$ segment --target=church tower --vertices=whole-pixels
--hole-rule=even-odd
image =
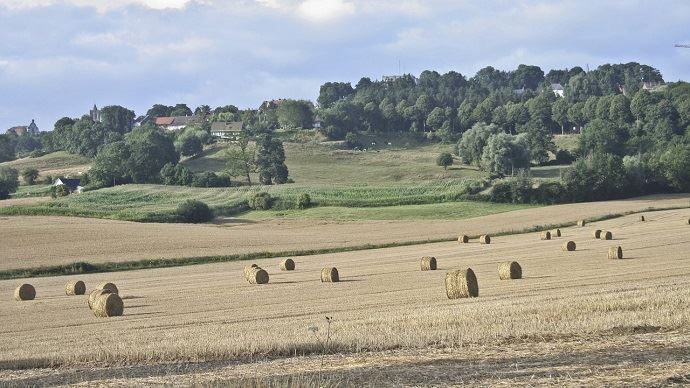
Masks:
[[[94,104],[93,108],[90,112],[91,119],[95,122],[101,122],[101,113],[98,109],[96,105]]]

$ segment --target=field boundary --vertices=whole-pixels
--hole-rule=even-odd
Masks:
[[[388,248],[456,241],[457,237],[417,240],[376,244],[367,244],[342,247],[287,251],[259,252],[241,254],[152,259],[133,261],[99,263],[79,262],[64,265],[33,267],[0,271],[0,280],[6,280],[39,277],[62,276],[82,274],[101,273],[163,268],[261,259],[290,256],[295,257]],[[563,228],[577,225],[577,221],[571,221],[563,223],[540,225],[535,225],[517,230],[511,230],[490,234],[494,236],[519,235],[557,228]],[[596,217],[586,218],[585,222],[595,222],[618,218],[638,213],[685,209],[689,210],[690,206],[674,206],[676,207],[657,208],[651,207],[643,209],[618,213],[613,213]],[[470,239],[476,239],[480,235],[470,235]]]

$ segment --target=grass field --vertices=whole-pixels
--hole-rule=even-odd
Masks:
[[[0,165],[12,167],[20,172],[28,168],[36,168],[40,175],[39,179],[49,175],[53,177],[68,175],[75,175],[88,171],[91,161],[90,159],[79,155],[74,155],[63,151],[59,151],[34,158],[29,157],[7,162],[0,163]]]
[[[679,382],[688,371],[687,342],[690,338],[690,209],[648,212],[644,223],[631,216],[562,229],[563,237],[541,242],[537,233],[494,238],[491,245],[440,243],[297,258],[297,270],[292,273],[277,271],[278,258],[255,261],[272,274],[269,285],[249,286],[242,277],[243,262],[80,276],[90,287],[104,280],[116,282],[125,301],[125,316],[101,320],[92,316],[83,297],[64,296],[64,284],[75,277],[56,277],[27,280],[37,287],[37,300],[19,303],[7,297],[0,299],[3,350],[0,354],[0,380],[16,384],[108,383],[126,385],[130,378],[137,384],[228,381],[251,378],[269,379],[327,374],[339,384],[367,378],[367,371],[398,378],[389,385],[472,382],[486,384],[503,380],[509,382],[589,385]],[[472,299],[448,300],[442,283],[447,269],[471,267],[479,279],[480,297]],[[523,267],[522,280],[500,281],[496,273],[498,262],[517,259]],[[326,266],[338,267],[342,283],[319,283],[319,270]],[[419,271],[419,257],[433,254],[439,261],[439,271]],[[595,228],[613,231],[614,241],[595,240],[590,235]],[[607,260],[607,248],[622,245],[626,260]],[[0,281],[0,294],[10,296],[18,281]],[[561,243],[569,239],[577,242],[576,252],[562,252]],[[326,316],[332,317],[331,340],[325,345]],[[337,354],[330,357],[284,358],[317,353]],[[15,368],[50,366],[60,369],[19,371]],[[110,366],[100,372],[93,367]],[[89,367],[77,371],[69,367]]]
[[[20,198],[39,197],[43,197],[50,196],[50,191],[51,185],[43,184],[37,184],[35,185],[25,185],[19,186],[16,192],[12,194],[12,198]]]

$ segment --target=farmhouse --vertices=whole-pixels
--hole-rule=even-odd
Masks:
[[[211,135],[217,138],[224,140],[235,141],[239,140],[239,137],[243,130],[243,124],[241,121],[227,122],[216,121],[211,124]]]
[[[155,120],[155,125],[160,128],[170,131],[182,129],[197,122],[198,116],[174,116],[172,117],[157,117]]]
[[[57,178],[54,182],[52,186],[57,186],[62,185],[66,186],[70,193],[82,193],[83,188],[80,184],[80,179],[70,178]]]
[[[16,126],[8,129],[6,133],[14,133],[19,136],[21,136],[27,134],[36,134],[40,132],[39,128],[38,128],[33,119],[32,119],[31,123],[27,126]]]
[[[564,89],[562,85],[558,83],[555,83],[550,85],[552,91],[556,96],[560,97],[564,97]]]

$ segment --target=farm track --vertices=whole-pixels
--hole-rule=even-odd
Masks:
[[[686,379],[690,365],[686,344],[690,336],[690,208],[645,213],[646,221],[640,223],[635,215],[561,229],[564,237],[540,242],[538,233],[496,237],[491,245],[438,243],[296,258],[296,272],[278,272],[279,258],[254,261],[271,273],[271,284],[260,286],[247,285],[241,273],[246,261],[80,276],[89,289],[102,280],[114,281],[120,288],[126,306],[123,318],[95,319],[86,306],[85,297],[64,296],[64,284],[76,277],[53,277],[28,279],[38,290],[37,300],[19,303],[10,299],[17,281],[0,281],[0,336],[4,345],[0,355],[0,382],[47,384],[65,383],[148,384],[171,382],[238,381],[248,378],[272,379],[291,374],[306,374],[306,380],[322,369],[319,357],[307,355],[322,350],[322,345],[309,328],[316,327],[322,339],[326,328],[324,316],[333,316],[333,338],[328,350],[340,353],[324,358],[335,382],[364,382],[367,375],[402,384],[448,383],[461,381],[483,384],[596,383],[659,384]],[[480,298],[448,301],[443,285],[446,269],[470,266],[479,277]],[[523,265],[523,280],[498,281],[497,264],[510,258]],[[319,282],[320,268],[333,265],[339,269],[343,283],[325,284]],[[419,259],[426,254],[437,257],[440,271],[419,272]],[[607,260],[607,248],[622,245],[625,260]],[[590,237],[593,229],[611,230],[615,240],[603,241]],[[562,252],[561,243],[570,239],[577,242],[576,252]],[[19,370],[15,368],[62,366],[64,368]],[[308,357],[284,358],[302,353]],[[111,369],[91,368],[109,364]]]
[[[276,220],[254,221],[235,219],[222,220],[213,225],[150,224],[83,218],[28,216],[9,216],[0,218],[0,271],[45,266],[67,265],[76,262],[105,263],[172,258],[179,258],[353,247],[446,239],[451,239],[462,233],[472,235],[518,231],[538,225],[564,224],[581,219],[642,210],[653,207],[658,209],[690,206],[690,195],[662,195],[615,201],[560,205],[541,208],[520,210],[463,220],[407,221],[351,221]]]

